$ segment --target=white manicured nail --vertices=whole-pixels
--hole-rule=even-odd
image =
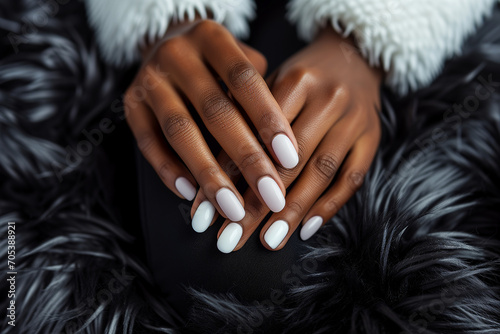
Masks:
[[[192,185],[190,181],[183,177],[178,177],[175,182],[175,186],[179,193],[186,199],[190,201],[192,201],[194,198],[196,194],[196,188]]]
[[[280,212],[284,207],[286,202],[281,190],[277,183],[270,177],[266,176],[261,178],[258,182],[258,188],[259,192],[269,209],[274,212]]]
[[[232,252],[238,243],[242,235],[243,230],[240,224],[234,223],[229,223],[226,227],[221,234],[217,242],[217,248],[223,253],[228,253]]]
[[[273,138],[272,142],[272,146],[273,150],[277,157],[279,161],[284,167],[289,169],[293,168],[298,165],[299,159],[298,155],[290,139],[284,134],[278,134]]]
[[[288,223],[286,221],[282,220],[277,220],[272,224],[266,232],[264,236],[264,239],[267,244],[273,249],[275,249],[283,240],[287,234],[289,229]]]
[[[319,216],[313,216],[305,223],[301,229],[300,234],[301,239],[304,240],[304,241],[308,239],[317,232],[322,225],[323,223],[323,219]]]
[[[218,204],[225,214],[229,220],[234,221],[239,221],[243,219],[245,215],[245,210],[236,196],[232,191],[226,188],[221,188],[216,194],[216,199]]]
[[[192,222],[192,227],[196,232],[201,233],[206,231],[213,219],[215,212],[215,208],[209,201],[205,200],[198,207],[193,217]]]

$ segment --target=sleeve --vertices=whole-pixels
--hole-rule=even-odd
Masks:
[[[288,19],[297,26],[300,38],[310,41],[319,29],[330,23],[336,31],[346,36],[352,33],[357,41],[359,51],[372,66],[381,66],[386,73],[385,82],[392,90],[402,95],[429,84],[441,70],[445,60],[459,53],[465,39],[492,11],[496,0],[293,0],[288,3]]]
[[[140,59],[140,47],[147,42],[152,42],[162,37],[165,33],[170,23],[178,21],[193,20],[198,13],[202,18],[207,18],[207,13],[211,13],[213,19],[224,25],[237,37],[245,37],[249,32],[248,21],[254,17],[255,6],[253,0],[85,0],[89,23],[95,31],[99,46],[105,60],[109,63],[117,66],[130,64]]]

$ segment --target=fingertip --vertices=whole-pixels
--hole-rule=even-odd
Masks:
[[[278,246],[282,244],[288,233],[290,228],[288,223],[284,220],[275,220],[269,227],[266,231],[263,236],[263,240],[268,247],[272,250],[278,250]]]
[[[230,253],[234,251],[241,238],[243,233],[243,229],[241,225],[234,222],[232,222],[227,225],[219,236],[217,242],[217,247],[219,251],[226,254]]]
[[[216,212],[215,208],[210,201],[206,200],[199,205],[192,219],[192,223],[191,223],[193,230],[199,233],[205,232],[212,223]]]
[[[316,215],[308,219],[303,225],[300,231],[300,238],[304,241],[305,241],[311,238],[320,228],[323,224],[323,218],[320,216]]]
[[[183,177],[178,177],[175,181],[174,185],[176,189],[183,197],[189,201],[191,201],[195,198],[196,194],[196,189],[195,187],[187,178]]]
[[[274,179],[268,176],[263,176],[258,180],[257,184],[257,188],[262,198],[269,209],[274,212],[278,212],[282,211],[286,204],[285,196],[282,189]]]
[[[271,145],[276,156],[280,164],[285,168],[290,169],[294,168],[298,165],[299,161],[298,151],[290,139],[286,134],[280,133],[275,136],[272,140]]]
[[[245,212],[244,207],[239,199],[234,192],[227,188],[222,188],[217,191],[215,197],[218,205],[224,213],[227,218],[234,222],[241,221],[245,216]]]

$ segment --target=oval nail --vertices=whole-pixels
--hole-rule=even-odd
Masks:
[[[241,238],[243,231],[241,225],[231,222],[233,223],[228,224],[223,231],[219,237],[217,244],[217,248],[223,253],[228,253],[232,252],[238,243]]]
[[[271,249],[276,249],[286,236],[289,230],[289,226],[287,222],[283,220],[277,220],[269,227],[264,236],[265,241]]]
[[[207,230],[211,223],[215,214],[215,208],[210,201],[206,200],[200,204],[196,210],[192,220],[192,227],[195,232],[201,233]]]
[[[282,192],[275,180],[268,176],[264,176],[259,180],[257,185],[259,192],[262,197],[264,201],[271,211],[276,212],[280,212],[285,206],[286,202]]]
[[[239,221],[243,219],[245,215],[245,211],[243,207],[235,194],[230,190],[226,188],[221,188],[216,194],[216,200],[218,204],[222,210],[229,220],[234,221]]]

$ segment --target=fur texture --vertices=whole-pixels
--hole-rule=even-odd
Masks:
[[[387,73],[385,81],[395,92],[403,94],[429,84],[441,71],[444,61],[459,52],[466,37],[473,32],[476,28],[491,11],[495,0],[443,0],[439,1],[427,0],[413,1],[371,0],[291,0],[288,16],[290,20],[297,25],[300,36],[307,40],[311,40],[321,26],[331,23],[335,30],[346,35],[354,34],[360,50],[352,50],[349,46],[343,51],[347,53],[360,52],[372,65],[381,66]]]
[[[121,0],[86,0],[91,25],[96,29],[98,40],[104,56],[107,61],[115,65],[128,64],[139,59],[139,48],[149,42],[150,43],[162,38],[171,22],[193,20],[196,14],[203,18],[207,18],[207,11],[211,12],[214,20],[223,24],[234,34],[240,38],[249,34],[248,21],[254,17],[254,0]]]
[[[500,99],[500,30],[498,13],[468,43],[462,55],[449,62],[440,76],[428,87],[402,100],[384,92],[383,119],[384,136],[379,153],[361,190],[313,239],[301,266],[302,275],[290,280],[290,290],[282,297],[252,304],[229,295],[221,296],[202,291],[191,290],[197,304],[186,326],[158,297],[146,268],[136,251],[133,239],[124,229],[125,219],[118,217],[109,194],[113,189],[100,174],[110,166],[100,145],[93,147],[92,154],[70,158],[68,153],[86,138],[83,130],[95,128],[105,116],[118,123],[121,118],[120,103],[114,103],[130,79],[101,63],[79,1],[59,6],[57,11],[29,0],[12,4],[0,4],[2,38],[0,52],[0,196],[1,251],[7,250],[7,222],[16,221],[17,317],[16,327],[8,326],[5,317],[0,326],[2,333],[123,333],[178,332],[229,333],[237,332],[342,333],[494,333],[500,328],[500,245],[498,227],[500,212]],[[8,288],[4,279],[0,284],[0,294],[6,297]],[[1,261],[0,270],[7,273],[6,261]],[[8,300],[2,297],[0,307],[5,310]],[[45,14],[47,21],[38,21]]]
[[[83,131],[94,129],[103,117],[107,117],[117,126],[120,119],[112,110],[124,86],[118,84],[127,78],[122,74],[111,70],[101,62],[91,32],[86,23],[83,5],[77,1],[54,6],[55,2],[43,2],[27,1],[0,4],[1,55],[0,66],[0,214],[2,261],[1,266],[2,273],[7,273],[7,222],[14,221],[16,228],[16,327],[8,326],[5,311],[8,305],[6,280],[2,279],[0,286],[3,313],[0,332],[4,334],[39,333],[110,333],[171,332],[167,329],[176,322],[176,317],[152,290],[149,273],[136,254],[130,252],[133,238],[124,231],[112,206],[108,190],[112,185],[96,171],[109,169],[110,165],[103,153],[102,145],[90,146],[91,153],[74,153],[86,138]]]

